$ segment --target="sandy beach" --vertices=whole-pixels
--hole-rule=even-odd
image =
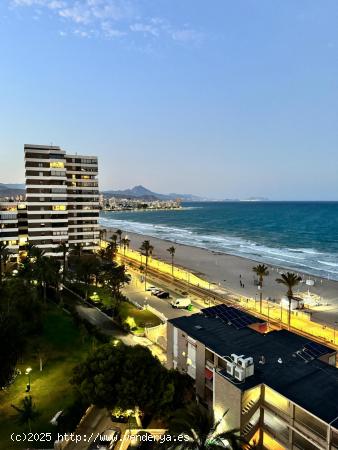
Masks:
[[[252,269],[258,262],[249,259],[209,250],[180,244],[148,236],[127,232],[131,248],[137,250],[145,239],[149,240],[154,247],[153,257],[170,263],[171,257],[167,250],[172,244],[176,249],[174,262],[176,266],[188,269],[211,283],[215,283],[233,293],[259,299],[259,292],[254,282],[255,275]],[[313,308],[315,321],[331,324],[338,320],[338,282],[329,280],[298,272],[304,281],[295,290],[295,294],[308,291],[309,287],[304,282],[309,279],[314,280],[315,284],[309,291],[321,297],[321,306]],[[270,298],[279,301],[285,294],[285,287],[276,283],[275,279],[288,269],[265,264],[269,267],[269,275],[264,279],[263,298]],[[107,229],[107,239],[116,230]],[[241,280],[244,287],[239,285]]]

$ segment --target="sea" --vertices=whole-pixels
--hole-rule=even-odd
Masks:
[[[111,227],[171,241],[247,258],[330,279],[338,280],[338,202],[197,202],[181,204],[184,208],[177,210],[100,212],[100,222],[103,227]]]

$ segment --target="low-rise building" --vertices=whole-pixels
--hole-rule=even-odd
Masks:
[[[213,410],[216,418],[222,418],[222,428],[227,429],[238,428],[244,438],[251,442],[255,441],[259,448],[274,449],[338,449],[338,370],[335,366],[336,362],[336,352],[331,348],[314,342],[286,330],[270,329],[267,324],[254,317],[235,308],[223,305],[204,309],[201,313],[169,320],[167,330],[167,356],[169,366],[188,374],[195,380],[196,393],[201,402],[207,407]]]

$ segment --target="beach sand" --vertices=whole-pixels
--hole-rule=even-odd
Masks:
[[[174,265],[187,269],[208,281],[216,284],[235,294],[259,299],[259,292],[254,282],[256,277],[252,269],[258,262],[249,259],[230,255],[201,248],[184,245],[148,236],[127,232],[126,234],[130,240],[130,248],[138,250],[142,242],[147,238],[154,247],[153,257],[164,261],[171,262],[171,256],[167,250],[172,244],[176,249]],[[322,306],[314,307],[314,313],[313,317],[316,321],[328,324],[332,324],[338,320],[338,282],[320,278],[298,272],[304,281],[295,289],[294,293],[307,292],[310,287],[306,285],[305,280],[310,279],[315,281],[315,285],[310,288],[310,292],[320,296]],[[270,298],[279,301],[286,291],[284,286],[276,283],[276,279],[287,269],[266,264],[269,268],[269,276],[264,278],[263,293],[263,298]],[[108,229],[107,238],[111,235],[114,229]],[[245,287],[239,286],[241,280]]]

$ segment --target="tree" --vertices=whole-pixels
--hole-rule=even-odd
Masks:
[[[100,248],[97,252],[98,256],[103,260],[107,258],[107,252],[105,248]]]
[[[6,242],[2,241],[0,241],[0,283],[2,282],[4,270],[5,270],[5,261],[7,261],[8,255],[8,245]]]
[[[43,256],[38,256],[33,263],[33,275],[37,281],[38,281],[43,293],[43,298],[46,303],[47,297],[47,286],[54,286],[57,291],[58,291],[60,279],[60,263],[54,258]]]
[[[31,396],[25,396],[21,403],[22,407],[18,407],[12,404],[11,407],[17,411],[18,412],[17,419],[19,424],[27,426],[29,430],[30,433],[31,431],[31,423],[36,420],[39,416],[40,414],[37,409],[33,401]]]
[[[85,255],[76,258],[73,262],[75,265],[75,270],[78,280],[82,281],[85,285],[85,298],[87,301],[88,295],[88,291],[91,279],[93,276],[97,277],[100,270],[101,265],[99,259],[94,255],[89,254]]]
[[[102,241],[104,241],[106,239],[107,229],[103,228],[100,228],[99,232],[100,246],[102,246]]]
[[[121,242],[122,242],[122,244],[124,252],[124,257],[125,255],[126,249],[129,249],[130,241],[131,240],[127,238],[123,238]]]
[[[126,272],[125,265],[118,265],[114,262],[102,267],[102,279],[106,285],[110,288],[112,297],[115,301],[114,312],[116,314],[120,303],[125,297],[122,295],[121,290],[125,284],[130,284],[130,276]]]
[[[16,365],[24,344],[21,330],[18,327],[18,323],[14,316],[1,312],[0,313],[0,362],[1,360],[0,369],[0,388],[6,386],[10,381],[13,375]]]
[[[115,234],[113,234],[110,241],[107,246],[107,251],[109,255],[111,261],[115,258],[117,251],[117,235]]]
[[[116,234],[119,238],[119,245],[121,249],[121,244],[123,231],[119,229],[117,231],[116,229]]]
[[[163,444],[165,448],[170,449],[204,450],[211,449],[215,450],[229,448],[233,450],[242,448],[241,444],[245,444],[245,448],[251,448],[240,436],[239,430],[231,430],[223,432],[218,431],[221,424],[227,411],[223,415],[220,419],[216,421],[213,414],[196,402],[192,402],[184,408],[178,410],[173,414],[169,420],[168,434],[171,439]]]
[[[62,267],[63,267],[62,277],[62,281],[64,282],[67,269],[68,269],[67,265],[68,261],[67,259],[68,253],[68,244],[67,246],[66,242],[61,242],[57,250],[58,253],[62,253],[63,259],[63,263]]]
[[[172,273],[172,276],[174,276],[174,258],[176,250],[174,246],[172,246],[167,249],[167,250],[171,256]]]
[[[291,320],[291,307],[293,296],[293,291],[294,287],[298,285],[301,280],[301,277],[292,272],[288,272],[285,274],[286,273],[281,274],[281,278],[277,278],[276,281],[277,283],[282,284],[287,287],[287,296],[289,304],[288,305],[288,327],[290,330]]]
[[[151,256],[153,251],[154,247],[151,245],[149,240],[144,240],[140,247],[141,253],[141,254],[145,256],[145,291],[146,289],[147,276],[148,264],[149,256]]]
[[[121,343],[116,346],[109,344],[104,345],[96,349],[95,353],[90,354],[85,362],[75,368],[72,382],[79,391],[85,402],[110,409],[119,408],[136,410],[148,415],[159,414],[166,410],[170,410],[174,394],[174,387],[171,374],[160,362],[157,358],[152,355],[149,349],[140,345],[128,346]]]
[[[262,264],[258,264],[258,265],[253,267],[253,272],[257,275],[259,279],[260,295],[260,313],[262,313],[262,298],[263,292],[262,294],[263,283],[264,277],[269,275],[268,268],[266,265]]]

